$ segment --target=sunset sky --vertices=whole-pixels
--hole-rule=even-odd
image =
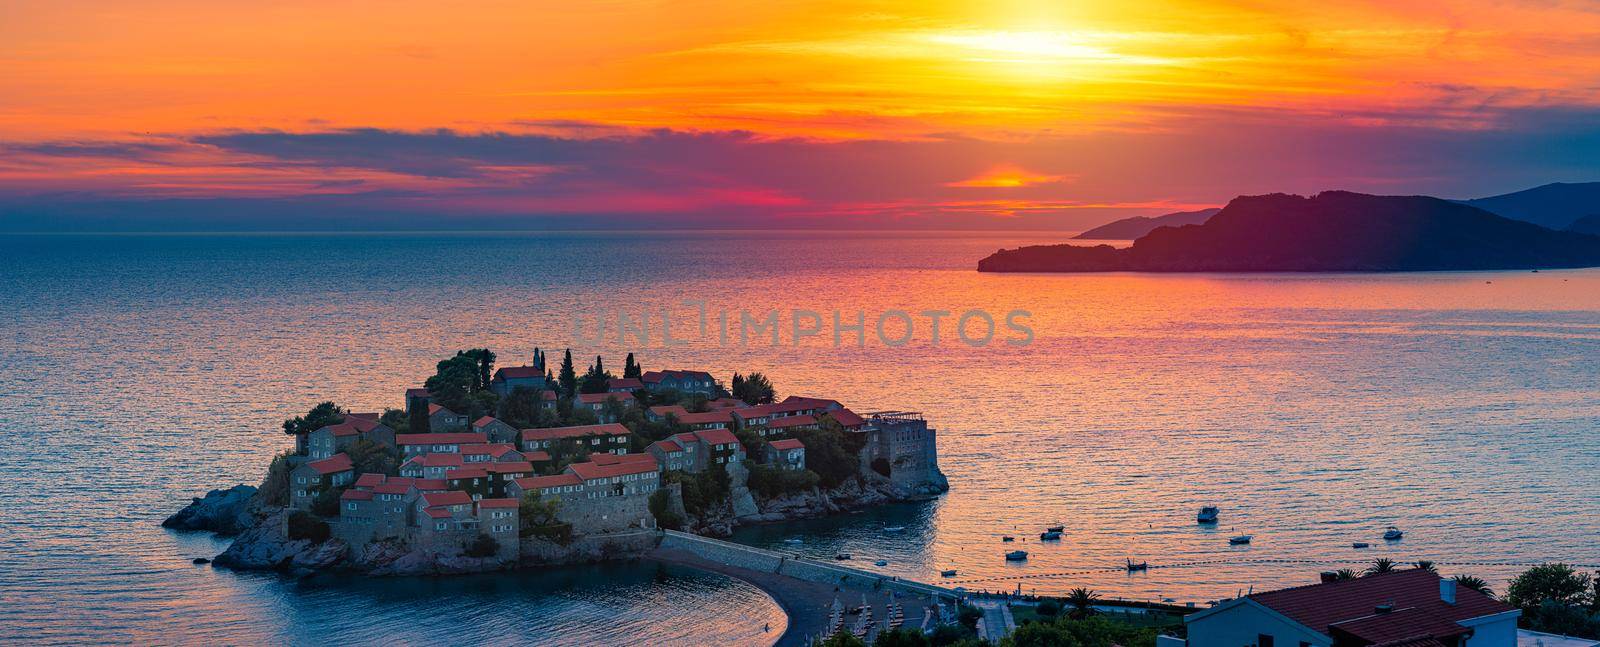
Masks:
[[[12,0],[0,6],[0,229],[528,228],[541,226],[1081,228],[1111,219],[1220,205],[1236,194],[1334,189],[1476,198],[1555,181],[1600,181],[1600,4],[1575,0],[1514,1],[1320,2],[1161,0],[1142,2],[706,2],[599,0],[580,2],[281,2]]]

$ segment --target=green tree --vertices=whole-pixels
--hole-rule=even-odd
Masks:
[[[390,475],[397,475],[400,464],[400,457],[396,450],[386,445],[369,440],[361,439],[351,444],[344,452],[351,458],[356,474],[372,473]]]
[[[574,366],[570,349],[566,349],[557,380],[563,400],[570,398],[577,392],[578,381]]]
[[[561,522],[558,516],[559,500],[543,500],[537,491],[527,491],[519,502],[519,535],[523,537],[536,537],[564,545],[570,543],[572,538],[572,525]]]
[[[295,454],[292,449],[274,457],[269,466],[267,474],[258,490],[257,495],[265,505],[280,507],[287,506],[290,501],[290,473],[292,469],[289,458]]]
[[[633,353],[629,352],[626,357],[623,374],[624,378],[638,379],[642,378],[642,368],[635,360]]]
[[[476,387],[480,376],[478,361],[464,352],[459,352],[454,357],[438,362],[435,374],[426,380],[425,386],[434,402],[455,412],[470,415],[472,406],[471,396],[478,391]]]
[[[819,476],[821,485],[831,488],[837,486],[857,475],[859,468],[859,448],[851,448],[843,430],[831,417],[825,417],[815,429],[797,429],[791,434],[803,443],[806,449],[806,467]]]
[[[652,493],[648,501],[648,507],[658,526],[662,528],[677,530],[683,527],[683,518],[671,509],[671,501],[670,490],[661,487]]]
[[[1418,560],[1415,564],[1416,568],[1432,572],[1436,572],[1437,570],[1434,562],[1430,560]]]
[[[461,354],[469,358],[476,364],[477,372],[473,386],[473,391],[480,391],[488,389],[493,373],[496,356],[494,352],[486,348],[478,348],[465,351]]]
[[[733,397],[751,404],[762,404],[775,402],[776,393],[770,381],[762,373],[756,372],[745,376],[735,375],[732,381],[731,393]]]
[[[1096,613],[1094,605],[1098,603],[1100,598],[1097,592],[1083,587],[1079,587],[1071,590],[1066,598],[1066,603],[1073,607],[1071,616],[1078,619],[1085,618]]]
[[[608,382],[614,377],[603,367],[603,359],[597,355],[594,363],[579,381],[578,389],[580,393],[592,394],[608,392],[609,387]]]
[[[1355,570],[1348,568],[1345,568],[1334,571],[1334,580],[1337,581],[1352,580],[1360,576]]]
[[[326,522],[314,515],[304,511],[296,510],[290,514],[287,523],[287,534],[290,540],[309,540],[315,543],[325,542],[330,536],[331,530]]]
[[[1511,581],[1507,589],[1506,602],[1527,612],[1535,611],[1540,604],[1547,600],[1566,606],[1583,606],[1587,604],[1591,582],[1589,574],[1580,574],[1568,565],[1559,563],[1546,563],[1526,570]]]
[[[1383,574],[1392,572],[1396,570],[1396,563],[1392,560],[1388,558],[1378,558],[1373,561],[1372,565],[1366,569],[1365,574],[1369,576]]]
[[[867,647],[867,644],[861,639],[848,632],[839,632],[827,638],[816,643],[817,647]]]
[[[1052,618],[1060,614],[1061,608],[1061,604],[1054,599],[1042,601],[1036,608],[1037,615],[1049,618]]]
[[[291,435],[302,436],[323,427],[341,423],[344,418],[345,411],[333,402],[327,401],[318,404],[311,408],[306,415],[285,420],[282,426],[285,433]]]
[[[540,422],[549,416],[543,406],[543,391],[525,386],[518,386],[498,402],[496,417],[510,425],[520,429],[541,427]]]
[[[400,409],[386,408],[379,419],[380,424],[387,426],[394,430],[398,434],[410,433],[410,420],[405,411]]]
[[[339,512],[340,499],[346,488],[342,487],[323,486],[318,491],[309,510],[320,517],[329,518],[338,516]]]
[[[465,546],[462,554],[467,557],[480,558],[485,558],[493,556],[497,554],[499,550],[499,545],[498,541],[489,535],[481,533]]]
[[[1457,575],[1452,578],[1460,588],[1473,590],[1488,596],[1493,596],[1492,590],[1487,582],[1480,578],[1470,575]]]
[[[931,642],[928,637],[919,630],[905,627],[880,632],[873,643],[874,647],[931,647]]]

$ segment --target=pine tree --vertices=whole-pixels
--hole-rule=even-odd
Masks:
[[[567,349],[559,372],[558,383],[564,397],[569,398],[576,392],[578,384],[577,376],[575,372],[570,349]]]
[[[642,369],[635,360],[633,353],[629,352],[626,358],[623,375],[624,378],[629,378],[638,379],[642,377]]]

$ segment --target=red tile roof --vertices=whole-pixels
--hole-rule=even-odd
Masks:
[[[805,448],[803,444],[799,439],[786,439],[771,441],[769,443],[773,448],[782,451]]]
[[[848,409],[840,409],[831,411],[824,414],[830,416],[846,428],[853,428],[861,426],[865,424],[865,420],[861,417]]]
[[[556,392],[552,390],[541,390],[540,395],[541,399],[547,401],[554,401],[558,399]]]
[[[643,387],[643,382],[635,378],[617,378],[607,381],[607,389],[635,389]]]
[[[487,444],[487,434],[480,432],[460,432],[452,433],[397,434],[395,441],[397,445],[430,445],[434,444],[447,445]]]
[[[445,478],[451,480],[456,480],[478,478],[487,478],[489,474],[487,470],[483,467],[472,466],[474,467],[463,467],[448,472]]]
[[[1391,604],[1396,616],[1400,610],[1416,609],[1420,613],[1407,613],[1405,625],[1421,630],[1437,627],[1431,618],[1442,618],[1451,622],[1511,611],[1511,607],[1473,590],[1457,587],[1457,602],[1453,605],[1444,603],[1440,598],[1439,586],[1440,578],[1436,573],[1422,569],[1408,569],[1385,574],[1253,594],[1249,598],[1319,632],[1328,633],[1329,626],[1373,616],[1376,607],[1381,604]],[[1382,632],[1386,635],[1406,632],[1405,627],[1393,628],[1377,623],[1371,626],[1359,624],[1355,628]]]
[[[406,462],[406,466],[414,465],[422,467],[462,467],[464,463],[463,458],[460,454],[448,453],[429,453],[415,456]]]
[[[496,370],[494,380],[524,379],[531,378],[541,378],[545,376],[545,372],[543,368],[531,366],[517,366],[513,367],[503,367]]]
[[[550,454],[544,451],[537,451],[526,452],[522,452],[522,455],[525,460],[529,462],[542,462],[551,460],[552,458]]]
[[[424,513],[431,518],[439,519],[440,518],[448,518],[452,515],[450,511],[441,507],[424,508]]]
[[[706,401],[707,405],[713,409],[724,409],[747,408],[751,406],[749,403],[733,398],[719,398]]]
[[[433,479],[417,478],[411,480],[414,487],[421,491],[442,491],[447,489],[445,481],[441,479]],[[395,479],[391,478],[391,481]]]
[[[354,487],[364,487],[368,488],[383,484],[386,477],[384,474],[374,473],[362,473],[354,483]]]
[[[581,485],[582,481],[577,475],[569,473],[563,473],[557,475],[547,476],[527,477],[517,478],[513,481],[526,491],[559,486]]]
[[[480,428],[488,425],[498,420],[492,416],[485,415],[473,422],[472,426],[475,428]]]
[[[709,373],[704,371],[684,370],[665,370],[661,371],[651,371],[643,373],[641,377],[643,382],[652,384],[660,382],[668,378],[699,380],[711,381],[713,378]]]
[[[628,454],[595,453],[590,455],[589,461],[604,466],[627,462],[646,462],[655,460],[652,455],[646,453]]]
[[[815,426],[818,422],[817,418],[811,415],[800,415],[796,416],[789,416],[772,419],[766,426],[770,429],[784,429],[793,427],[810,426]]]
[[[346,412],[344,415],[347,419],[352,417],[366,419],[376,422],[380,419],[382,414],[377,412]]]
[[[325,475],[348,471],[353,469],[353,464],[349,456],[343,453],[339,453],[328,458],[307,463],[307,465],[320,474]]]
[[[448,491],[444,492],[422,494],[422,498],[428,507],[467,504],[472,502],[470,495],[466,492],[462,491]]]
[[[407,494],[413,486],[412,479],[406,478],[390,478],[388,482],[376,486],[372,488],[373,492],[379,494]]]
[[[662,417],[669,415],[681,417],[688,414],[688,411],[680,405],[658,405],[650,407],[648,411],[652,414]]]
[[[718,444],[735,444],[740,443],[738,439],[732,432],[725,429],[710,429],[691,432],[704,443],[713,445]]]
[[[625,403],[629,401],[635,401],[636,397],[631,392],[621,392],[619,393],[604,393],[578,394],[578,398],[581,403],[590,405],[603,403],[612,398],[616,398],[620,402]]]
[[[347,414],[340,423],[326,426],[317,430],[318,432],[326,430],[331,432],[335,436],[342,437],[355,435],[369,432],[380,426],[376,419],[361,417]]]
[[[415,388],[408,388],[406,391],[406,398],[417,397],[430,397],[430,393],[427,388],[417,387]]]
[[[480,455],[495,456],[499,456],[509,453],[515,453],[515,447],[509,443],[491,443],[493,444],[469,445],[464,445],[460,447],[460,453],[465,456],[476,456]]]
[[[695,413],[686,413],[677,416],[679,423],[692,425],[721,423],[726,424],[731,424],[732,418],[730,409],[723,409],[714,411]]]
[[[374,496],[374,492],[368,490],[348,489],[341,494],[341,500],[372,500]]]
[[[658,464],[654,457],[648,454],[638,454],[644,459],[636,460],[622,460],[613,462],[609,464],[602,464],[594,462],[576,463],[568,466],[569,471],[584,480],[607,478],[626,475],[654,472],[658,469]]]
[[[669,438],[665,440],[654,442],[651,446],[666,452],[682,452],[684,448],[675,441]]]
[[[522,441],[551,440],[574,438],[597,435],[626,435],[630,433],[626,427],[617,423],[606,424],[551,428],[529,429],[522,430]]]
[[[505,461],[501,462],[485,463],[481,464],[483,468],[490,473],[500,474],[519,473],[531,473],[533,470],[531,463],[526,461]]]
[[[512,498],[487,498],[479,501],[480,508],[519,508],[519,500]]]

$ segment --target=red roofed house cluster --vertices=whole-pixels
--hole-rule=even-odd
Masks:
[[[1323,583],[1244,596],[1185,617],[1187,644],[1196,647],[1235,647],[1248,644],[1257,647],[1509,647],[1516,644],[1518,610],[1477,591],[1462,587],[1430,570],[1418,568],[1335,581],[1327,574]]]

